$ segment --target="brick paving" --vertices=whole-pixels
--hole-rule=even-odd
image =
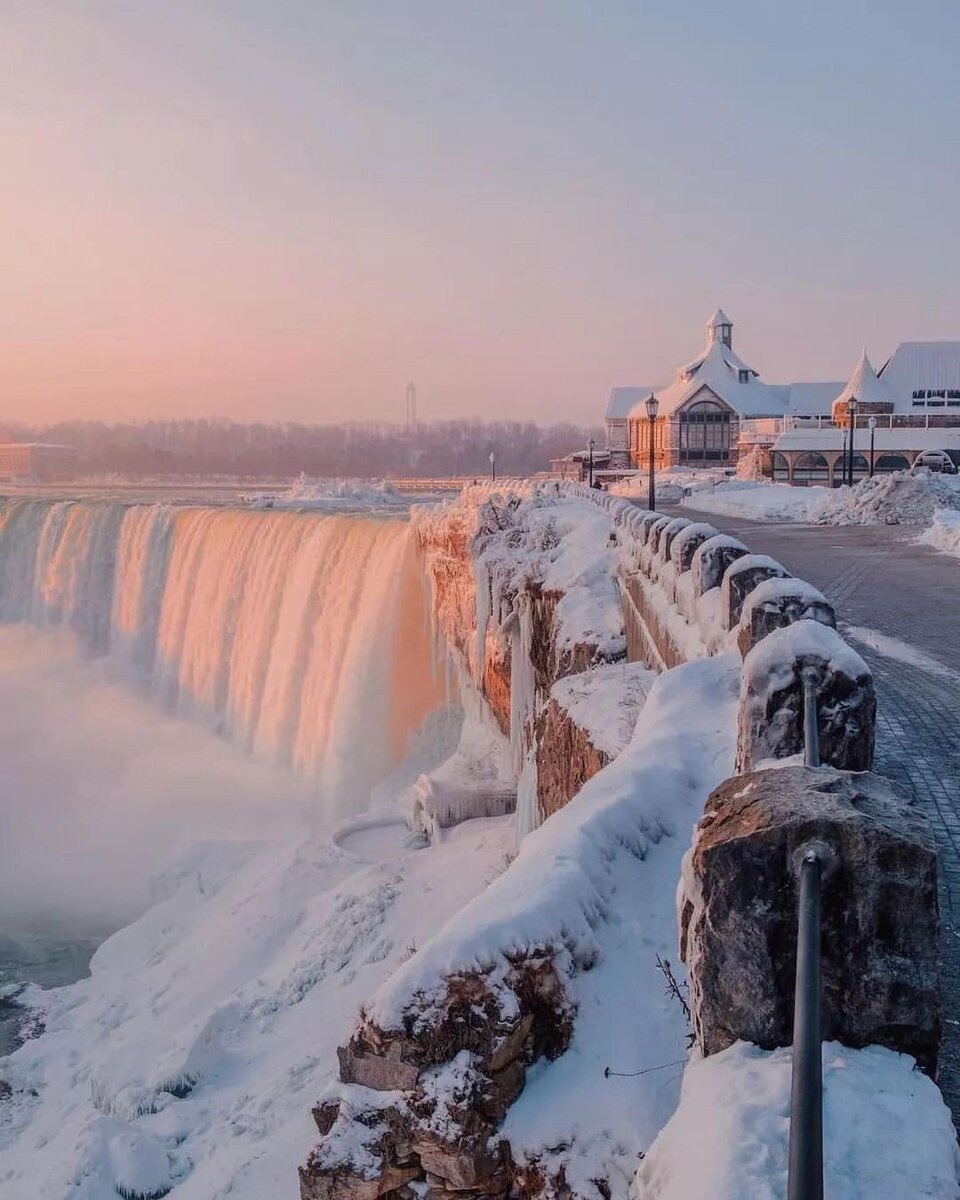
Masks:
[[[956,1123],[960,1128],[960,602],[960,562],[915,543],[915,532],[896,527],[851,527],[772,525],[677,509],[676,513],[707,521],[741,538],[754,552],[773,555],[795,575],[819,587],[834,604],[840,626],[865,627],[905,643],[936,659],[940,667],[901,661],[850,639],[874,672],[878,709],[875,767],[911,795],[929,818],[938,844],[941,923],[941,974],[946,1017],[939,1081]]]

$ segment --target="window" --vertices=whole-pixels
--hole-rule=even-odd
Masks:
[[[914,407],[924,407],[926,403],[922,400],[913,399],[912,403]]]
[[[784,455],[778,452],[774,452],[772,457],[773,467],[773,477],[775,481],[782,482],[788,482],[789,478],[789,468],[787,460]]]
[[[898,455],[882,455],[877,458],[875,465],[875,472],[889,472],[908,469],[909,463],[905,457]]]
[[[685,464],[727,463],[730,459],[731,431],[731,411],[712,401],[702,401],[679,413],[680,433],[679,459]]]
[[[748,383],[750,378],[750,370],[741,368],[739,371],[739,383]]]
[[[815,483],[824,485],[828,480],[828,464],[823,455],[808,452],[797,456],[794,466],[794,483],[805,484]]]
[[[912,393],[912,398],[915,400],[922,400],[926,398],[926,391],[923,389],[915,389]]]

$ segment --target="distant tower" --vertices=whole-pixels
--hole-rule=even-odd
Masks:
[[[416,386],[413,382],[409,382],[406,389],[406,426],[409,433],[416,429],[417,422],[416,401],[417,403]]]
[[[732,332],[733,324],[729,317],[721,309],[717,309],[711,318],[706,322],[707,340],[708,344],[718,341],[732,350]]]

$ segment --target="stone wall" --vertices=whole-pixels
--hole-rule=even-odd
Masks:
[[[586,733],[552,697],[539,714],[537,720],[537,793],[541,816],[546,819],[570,802],[579,792],[586,782],[606,766],[610,759],[608,755],[594,746]]]

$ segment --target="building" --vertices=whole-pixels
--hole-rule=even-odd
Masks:
[[[877,373],[864,351],[848,381],[815,381],[769,384],[734,349],[734,322],[719,308],[706,323],[704,347],[696,357],[678,368],[670,385],[650,388],[617,387],[612,390],[605,415],[611,467],[623,461],[640,470],[648,466],[651,434],[657,467],[735,467],[738,457],[760,445],[768,475],[794,483],[834,481],[839,475],[851,398],[856,398],[854,474],[869,472],[872,458],[860,439],[868,440],[870,417],[875,420],[873,469],[893,470],[912,465],[920,454],[939,452],[957,462],[960,446],[960,343],[903,343]],[[652,393],[658,401],[657,418],[650,422],[646,402]]]
[[[823,417],[812,427],[802,428],[798,422],[787,422],[769,443],[769,469],[774,479],[795,484],[841,484],[850,431],[850,400],[857,400],[853,424],[853,475],[855,480],[868,474],[906,469],[921,461],[928,465],[952,468],[960,463],[960,343],[934,342],[902,343],[877,373],[864,350],[846,386],[834,400],[828,417]]]
[[[651,427],[645,403],[652,391],[658,402],[658,414],[653,426],[654,453],[657,466],[735,467],[741,444],[740,431],[743,421],[781,422],[788,416],[813,416],[829,409],[842,386],[838,381],[772,385],[761,380],[759,373],[734,351],[733,321],[719,308],[706,323],[704,347],[697,356],[676,370],[673,382],[664,387],[638,390],[626,417],[627,452],[632,465],[642,469],[649,460]],[[614,388],[608,408],[608,431],[617,418],[611,414],[618,411],[634,389]]]
[[[19,443],[0,440],[0,480],[7,482],[22,481],[50,481],[69,477],[75,473],[77,462],[77,450],[70,446],[42,443]]]

